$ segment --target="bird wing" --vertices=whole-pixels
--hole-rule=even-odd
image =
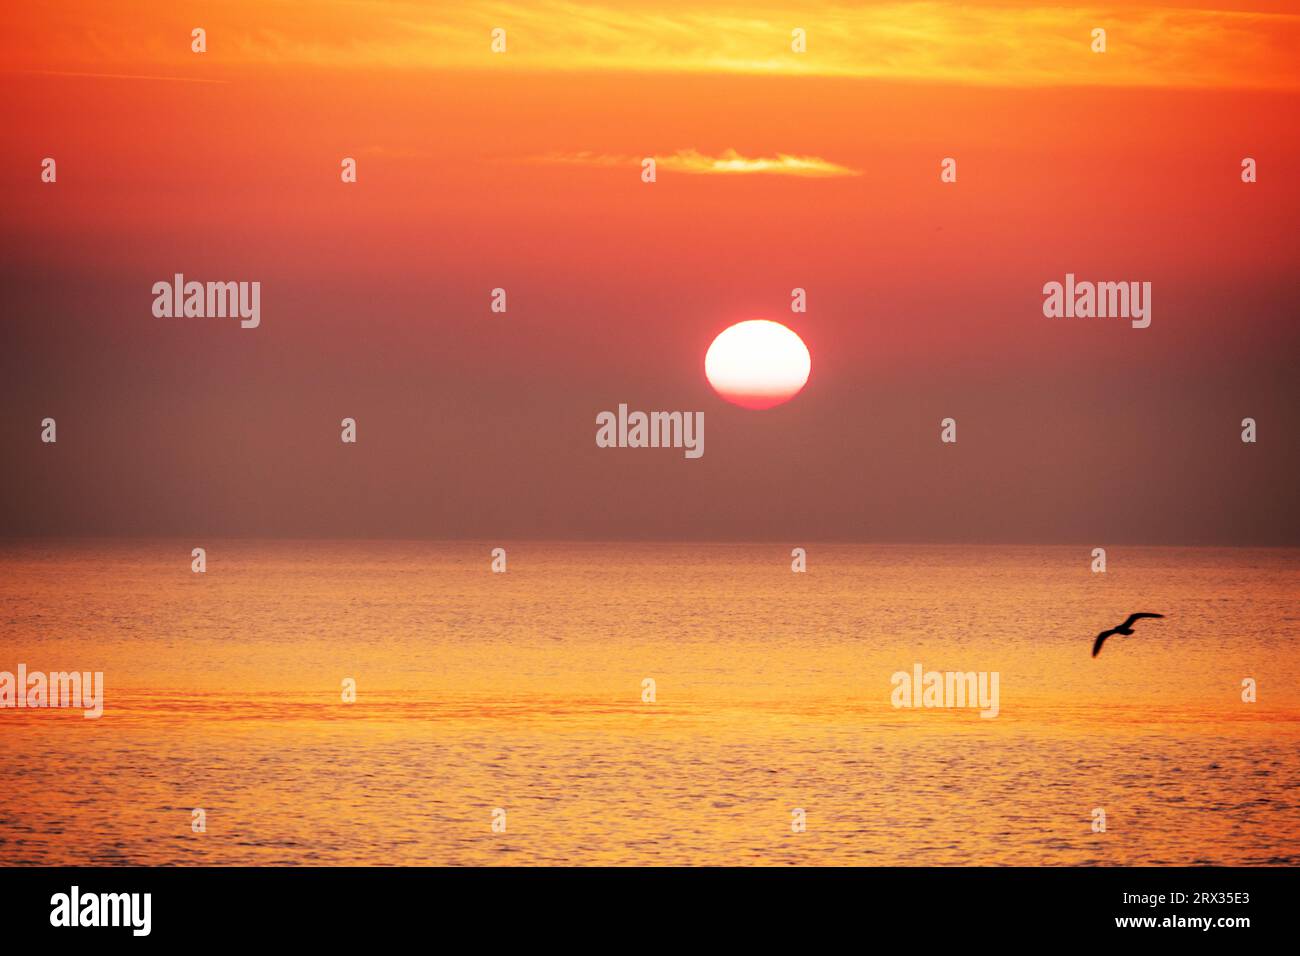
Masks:
[[[1132,626],[1135,621],[1145,618],[1164,618],[1163,614],[1147,612],[1138,612],[1129,615],[1126,621],[1120,626],[1123,628],[1128,628]]]
[[[1093,658],[1097,656],[1103,644],[1107,638],[1116,632],[1114,629],[1100,632],[1094,642],[1092,653]]]

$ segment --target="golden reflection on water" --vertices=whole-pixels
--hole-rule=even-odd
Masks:
[[[811,545],[807,575],[789,572],[789,548],[775,545],[509,544],[509,573],[489,573],[490,543],[208,542],[209,573],[190,573],[187,542],[12,544],[0,551],[0,669],[103,670],[108,698],[100,721],[61,711],[0,710],[0,860],[6,863],[755,864],[1294,864],[1300,861],[1300,657],[1296,650],[1300,551],[1113,548],[1107,575],[1090,574],[1087,549]],[[891,675],[920,661],[926,669],[1000,672],[999,717],[984,721],[975,710],[891,708]],[[1092,636],[1138,609],[1168,614],[1089,657]],[[206,809],[207,833],[190,832],[191,809]],[[1258,681],[1259,701],[1241,702],[1242,678]],[[357,703],[341,703],[342,678],[357,680]],[[506,833],[490,830],[492,808],[507,810]],[[1107,832],[1091,832],[1093,808],[1106,809]],[[807,832],[791,832],[792,809],[806,810]],[[640,700],[645,677],[656,681],[656,702]]]

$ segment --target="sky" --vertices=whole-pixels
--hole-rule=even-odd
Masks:
[[[681,3],[141,3],[10,5],[0,15],[0,288],[4,347],[0,352],[0,535],[181,536],[850,540],[1058,543],[1300,544],[1296,303],[1300,5],[1277,3],[1071,5]],[[724,403],[703,378],[704,353],[719,331],[751,317],[785,322],[806,341],[813,360],[808,387],[788,404],[758,412]],[[596,414],[618,408],[705,412],[705,454],[595,447]],[[1152,282],[1152,324],[1043,317],[1043,286],[1065,278]],[[261,282],[261,323],[154,317],[152,285],[179,272],[194,280]],[[357,420],[357,444],[339,441],[343,417]],[[957,420],[957,443],[939,442],[942,418]],[[39,441],[44,417],[57,419],[57,444]],[[489,311],[492,289],[507,289],[508,312]],[[807,313],[790,312],[791,289],[807,290]],[[1242,418],[1257,419],[1258,442],[1240,441]],[[957,182],[940,182],[942,158],[957,159]],[[340,182],[342,158],[356,159],[358,182]],[[1242,157],[1257,160],[1258,182],[1241,182]],[[191,52],[192,28],[207,30],[207,53]],[[641,182],[642,158],[657,158],[657,181]],[[1090,51],[1093,28],[1107,29],[1107,52]],[[43,158],[56,158],[57,183],[41,182]],[[807,53],[791,52],[792,29],[806,30]],[[490,50],[495,27],[506,30],[506,52]]]

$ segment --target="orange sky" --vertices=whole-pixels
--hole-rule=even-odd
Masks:
[[[1056,4],[1039,2],[796,3],[785,0],[571,2],[556,0],[522,4],[475,1],[442,4],[401,0],[302,3],[237,0],[221,4],[119,0],[113,3],[56,3],[36,11],[14,8],[9,15],[19,18],[7,51],[12,69],[171,74],[210,78],[213,66],[483,70],[661,72],[809,75],[1024,86],[1064,84],[1292,89],[1298,84],[1293,55],[1300,33],[1294,4],[1278,2]],[[201,68],[185,45],[173,41],[199,25],[213,38]],[[1096,27],[1106,28],[1113,43],[1103,60],[1077,41]],[[494,27],[506,30],[508,56],[489,63],[487,36]],[[796,55],[788,42],[795,27],[807,32],[807,52]]]
[[[819,536],[1047,540],[1127,533],[1143,540],[1295,540],[1294,291],[1299,17],[1293,4],[1127,4],[1113,8],[1006,4],[603,4],[223,3],[12,5],[1,14],[4,301],[12,340],[3,359],[4,441],[26,441],[33,421],[62,410],[90,472],[19,456],[3,490],[20,506],[1,530],[155,534],[206,524],[228,532],[778,536],[802,527]],[[804,396],[760,420],[721,406],[702,379],[703,350],[726,324],[756,316],[788,321],[810,344],[814,372]],[[589,419],[623,401],[647,408],[703,408],[710,417],[710,449],[692,474],[674,460],[597,455]],[[150,284],[180,271],[199,279],[259,279],[265,288],[263,328],[161,324],[148,313]],[[1067,273],[1154,282],[1155,317],[1147,331],[1044,320],[1040,286]],[[1248,464],[1222,458],[1247,413],[1269,423]],[[953,413],[964,425],[961,464],[934,458],[938,418]],[[339,463],[336,422],[349,413],[361,420],[367,455]],[[488,318],[488,290],[509,289],[509,317]],[[808,288],[809,313],[789,315],[792,287]],[[958,158],[959,182],[939,184],[939,160]],[[358,159],[359,183],[339,183],[341,157]],[[57,186],[38,181],[42,157],[58,158]],[[637,178],[643,156],[662,164],[653,187]],[[1260,182],[1240,183],[1241,157],[1258,159]],[[190,53],[191,27],[208,29],[208,53]],[[793,27],[808,30],[808,53],[788,52]],[[1109,31],[1105,55],[1087,48],[1094,25]],[[507,53],[490,53],[492,27],[507,29]]]

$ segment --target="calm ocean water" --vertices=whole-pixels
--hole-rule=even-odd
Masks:
[[[64,711],[0,710],[0,862],[8,864],[1195,864],[1300,864],[1300,550],[1110,548],[1107,574],[1089,573],[1089,548],[808,545],[808,574],[790,573],[790,545],[506,543],[509,572],[489,573],[491,543],[207,541],[208,573],[190,573],[189,541],[0,544],[0,670],[103,670],[108,701],[98,722]],[[999,716],[988,721],[971,709],[893,709],[890,676],[918,662],[927,670],[999,671]],[[1166,613],[1090,658],[1091,638],[1137,609]],[[341,703],[341,680],[356,680],[357,703]],[[206,810],[207,832],[191,833],[191,809]],[[1258,702],[1240,700],[1245,677],[1258,681]],[[1091,831],[1093,808],[1105,809],[1107,832]],[[806,811],[807,832],[791,832],[793,809]],[[642,679],[656,681],[656,702],[642,702]],[[506,832],[492,832],[492,810],[506,810]]]

